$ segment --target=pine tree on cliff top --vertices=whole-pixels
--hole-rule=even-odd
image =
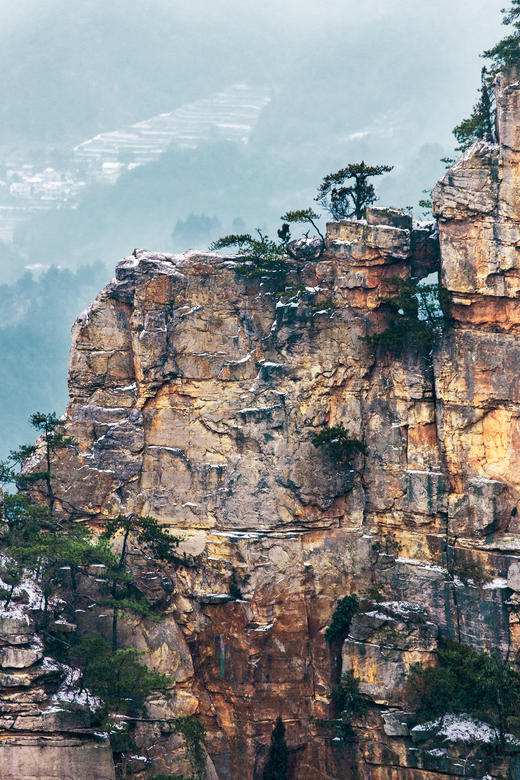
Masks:
[[[509,9],[502,9],[504,25],[512,27],[513,31],[494,46],[483,53],[482,57],[490,61],[489,68],[483,67],[481,74],[481,86],[479,92],[479,98],[469,118],[465,119],[454,128],[453,132],[459,145],[458,150],[463,151],[473,144],[476,140],[483,139],[493,143],[497,141],[495,126],[496,120],[496,111],[494,93],[494,80],[498,73],[511,66],[520,64],[520,0],[513,0]]]
[[[393,170],[393,166],[385,165],[370,166],[363,161],[359,163],[352,163],[336,172],[325,176],[318,190],[318,194],[314,199],[336,220],[354,217],[358,219],[363,219],[365,215],[365,208],[377,200],[375,188],[369,179]]]
[[[502,9],[503,17],[503,25],[513,27],[513,32],[500,41],[493,47],[483,53],[483,57],[490,60],[492,64],[491,71],[493,76],[505,68],[520,63],[520,0],[512,0],[510,9]]]
[[[463,151],[468,148],[477,140],[481,139],[494,143],[496,142],[494,93],[489,73],[486,67],[483,67],[481,73],[481,86],[479,91],[480,96],[469,118],[464,120],[454,128],[453,133],[459,145],[458,150]]]
[[[288,776],[288,748],[285,739],[285,727],[283,723],[282,718],[278,715],[272,734],[268,761],[264,770],[263,776],[263,780],[287,780]]]

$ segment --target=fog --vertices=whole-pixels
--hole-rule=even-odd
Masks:
[[[64,412],[66,401],[66,365],[71,323],[111,276],[115,262],[138,246],[168,251],[207,247],[214,230],[228,232],[233,224],[274,230],[285,209],[309,206],[322,176],[352,161],[391,163],[395,170],[378,183],[381,203],[413,207],[419,217],[418,201],[444,171],[440,158],[453,153],[452,127],[472,110],[482,64],[478,54],[502,36],[500,9],[504,0],[436,0],[435,4],[406,0],[265,0],[260,4],[235,0],[36,0],[0,1],[0,150],[0,294],[3,316],[0,322],[0,456],[31,436],[25,420],[33,410]],[[169,135],[147,157],[143,138],[166,123]]]

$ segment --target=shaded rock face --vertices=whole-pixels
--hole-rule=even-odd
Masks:
[[[36,630],[32,614],[32,607],[39,608],[39,591],[27,577],[15,591],[18,596],[23,596],[21,603],[6,603],[3,599],[0,608],[0,777],[4,780],[63,780],[116,780],[112,753],[107,734],[96,731],[95,704],[88,692],[78,690],[76,671],[45,656],[43,643]],[[3,492],[0,487],[0,526],[5,521]]]
[[[111,749],[106,734],[96,732],[89,706],[75,706],[70,702],[77,702],[77,691],[72,683],[68,684],[65,670],[50,659],[44,657],[43,647],[28,615],[19,607],[0,612],[0,775],[3,780],[76,780],[81,777],[87,780],[114,780],[115,776]]]
[[[366,221],[329,223],[324,258],[293,265],[288,282],[305,286],[298,296],[283,299],[238,274],[233,261],[216,255],[190,253],[175,257],[137,250],[117,266],[115,278],[74,326],[69,376],[70,400],[65,428],[80,444],[55,462],[57,506],[74,517],[97,525],[121,512],[154,515],[178,537],[191,565],[179,568],[163,624],[130,626],[127,641],[147,651],[150,663],[174,679],[174,704],[150,703],[148,724],[137,735],[138,750],[151,760],[146,767],[135,766],[135,776],[180,772],[179,743],[162,728],[168,717],[197,713],[207,727],[208,775],[223,780],[255,780],[262,775],[274,722],[280,714],[286,725],[292,777],[302,780],[356,778],[414,780],[452,776],[520,777],[513,763],[472,750],[472,764],[460,769],[471,747],[420,740],[409,734],[405,682],[412,663],[432,663],[437,642],[445,636],[516,659],[520,650],[520,532],[517,508],[520,486],[520,347],[519,166],[520,88],[514,73],[502,78],[498,98],[500,147],[476,143],[447,174],[434,193],[441,253],[434,228],[414,227],[407,215],[386,209],[369,208]],[[395,280],[439,270],[452,297],[454,326],[437,350],[433,366],[411,349],[398,357],[375,352],[363,337],[385,327],[384,299]],[[356,741],[339,744],[319,721],[332,717],[331,687],[350,668],[360,680],[360,689],[373,703],[355,726]],[[316,432],[340,422],[367,446],[368,456],[341,467],[311,443]],[[330,648],[324,634],[339,598],[357,592],[371,604],[353,620],[341,648]],[[243,598],[229,596],[233,569]]]

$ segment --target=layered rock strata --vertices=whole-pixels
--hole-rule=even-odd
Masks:
[[[115,776],[112,754],[107,735],[95,728],[94,713],[97,704],[87,692],[78,690],[76,671],[60,664],[45,655],[43,643],[35,628],[34,617],[41,605],[42,595],[37,586],[27,577],[16,587],[13,600],[8,604],[4,600],[0,609],[0,777],[4,780],[92,780],[114,780]],[[3,496],[0,489],[0,522],[3,517]],[[62,628],[68,625],[62,620]]]
[[[498,99],[499,147],[476,143],[450,170],[434,192],[441,253],[432,228],[413,226],[409,216],[382,209],[368,209],[367,220],[328,224],[325,257],[292,266],[288,282],[295,285],[294,297],[281,298],[238,273],[235,261],[212,254],[189,253],[176,257],[137,250],[117,266],[115,278],[74,326],[69,376],[70,400],[65,427],[80,443],[55,462],[57,506],[76,519],[101,526],[106,518],[130,512],[153,515],[180,537],[190,565],[179,569],[161,630],[145,623],[132,627],[132,641],[149,652],[149,662],[175,680],[170,703],[158,705],[136,737],[147,764],[135,767],[136,777],[179,772],[179,745],[162,728],[170,715],[197,714],[207,727],[208,773],[222,780],[261,778],[274,721],[279,714],[286,724],[292,776],[301,780],[356,778],[412,780],[467,776],[520,777],[515,755],[489,756],[476,737],[457,736],[449,723],[441,736],[411,729],[404,682],[412,663],[432,663],[439,640],[449,636],[483,651],[498,647],[503,656],[516,661],[520,647],[519,409],[520,313],[519,83],[514,72],[500,81]],[[364,337],[385,327],[385,298],[395,280],[439,271],[452,296],[454,324],[435,353],[434,366],[411,349],[399,357],[375,350]],[[331,689],[341,672],[352,669],[371,705],[356,725],[354,743],[333,738],[322,722],[332,717]],[[351,469],[340,468],[311,442],[316,432],[340,422],[368,448]],[[324,636],[339,598],[352,593],[368,595],[373,607],[355,617],[340,651],[333,653]],[[240,587],[242,599],[230,596],[232,578]]]

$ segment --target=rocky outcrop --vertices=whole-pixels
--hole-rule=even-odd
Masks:
[[[41,607],[42,595],[36,584],[27,576],[16,588],[11,602],[3,601],[0,610],[0,777],[4,780],[78,780],[114,780],[115,776],[112,754],[107,734],[99,730],[95,714],[99,703],[85,691],[80,691],[77,682],[79,675],[77,671],[46,656],[41,638],[36,631],[34,617]],[[0,518],[4,498],[0,490]]]
[[[164,726],[170,716],[197,713],[207,729],[208,772],[221,780],[261,778],[274,721],[279,714],[286,724],[292,775],[299,780],[361,778],[519,777],[519,769],[511,756],[489,757],[468,725],[463,735],[450,722],[436,735],[410,729],[404,682],[412,663],[432,663],[439,638],[448,637],[515,659],[520,649],[519,396],[520,197],[518,187],[520,89],[514,73],[502,78],[498,98],[499,148],[480,142],[463,155],[434,191],[438,228],[413,226],[410,216],[390,210],[369,208],[366,220],[329,223],[323,259],[292,264],[289,276],[295,294],[279,298],[255,280],[239,275],[234,259],[194,252],[175,257],[138,250],[117,265],[115,278],[74,326],[69,376],[70,399],[65,428],[80,443],[55,462],[57,506],[76,519],[99,525],[119,513],[153,514],[179,538],[190,565],[180,568],[161,624],[131,626],[131,641],[148,651],[149,662],[175,680],[171,700],[150,705],[150,718],[137,735],[139,751],[147,760],[133,769],[141,777],[180,772],[181,746]],[[398,279],[427,275],[440,269],[443,283],[452,295],[453,326],[436,351],[433,367],[412,348],[398,357],[375,350],[365,337],[385,327],[383,300]],[[331,690],[341,671],[352,669],[371,705],[355,724],[355,740],[344,742],[323,725],[332,715]],[[341,423],[368,447],[347,470],[311,443],[321,428]],[[356,592],[370,606],[354,618],[340,651],[332,651],[324,635],[339,598]],[[232,574],[243,597],[229,594]]]

